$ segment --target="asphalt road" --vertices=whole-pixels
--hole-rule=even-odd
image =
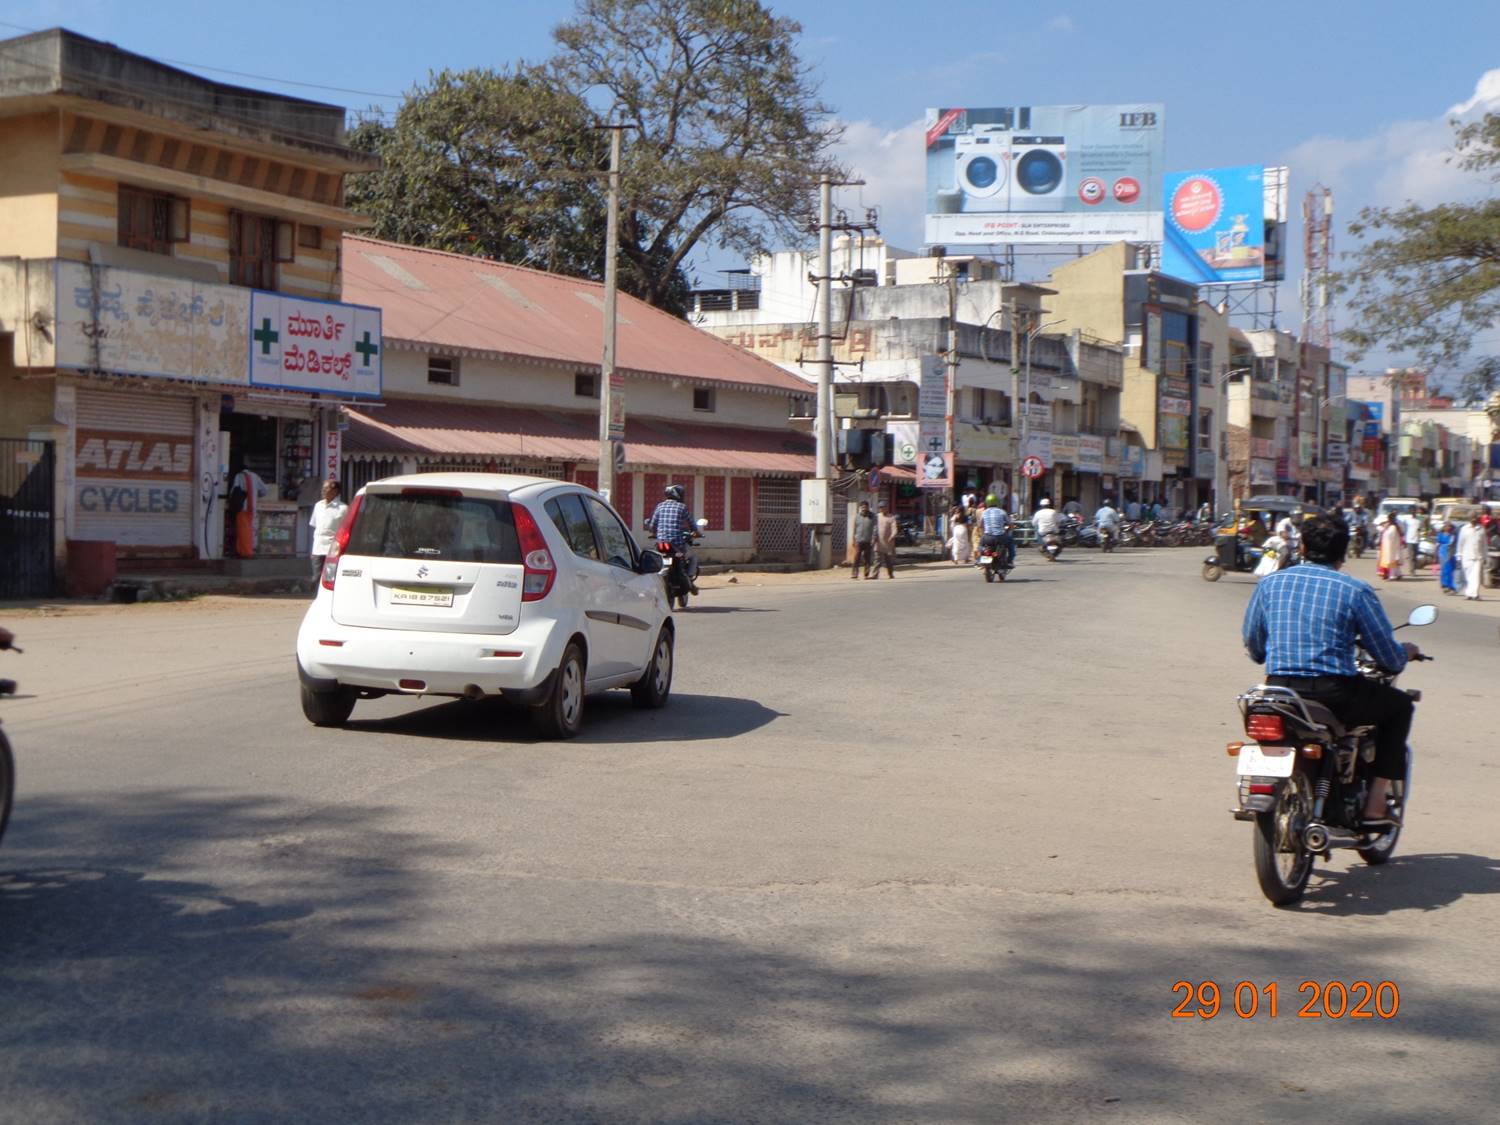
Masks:
[[[10,619],[28,653],[2,662],[30,697],[2,705],[22,776],[15,816],[0,853],[0,1120],[11,1121],[1239,1121],[1495,1121],[1500,1092],[1500,829],[1495,810],[1500,603],[1438,599],[1431,579],[1383,589],[1392,616],[1436,599],[1444,616],[1414,639],[1439,658],[1402,681],[1421,690],[1413,806],[1397,860],[1380,870],[1342,859],[1320,869],[1301,908],[1273,910],[1254,885],[1249,826],[1232,821],[1234,696],[1256,678],[1237,641],[1249,577],[1201,582],[1196,549],[1024,560],[1010,583],[987,588],[973,571],[922,570],[872,584],[839,578],[713,589],[681,623],[676,693],[665,712],[635,713],[623,693],[591,698],[584,736],[569,744],[541,744],[505,705],[390,699],[360,704],[348,730],[312,729],[299,714],[291,652],[299,602],[217,600]],[[1302,981],[1394,983],[1400,1002],[1393,1018],[1299,1018]],[[1178,981],[1219,983],[1224,1006],[1215,1018],[1172,1018]],[[1279,988],[1279,1014],[1237,1018],[1231,1003],[1237,981]]]

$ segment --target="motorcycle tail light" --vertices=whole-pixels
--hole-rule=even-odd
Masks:
[[[1258,783],[1253,783],[1247,786],[1249,793],[1253,795],[1274,795],[1276,787],[1272,784]]]
[[[1246,732],[1249,737],[1259,742],[1277,742],[1285,737],[1284,719],[1278,714],[1252,714],[1247,719]]]

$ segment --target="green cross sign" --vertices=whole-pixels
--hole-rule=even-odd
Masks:
[[[379,345],[371,341],[371,335],[367,330],[363,335],[363,339],[354,345],[354,350],[360,353],[363,359],[362,366],[368,367],[372,358],[379,353],[380,349]]]
[[[254,340],[262,346],[262,356],[269,355],[271,346],[279,341],[279,332],[272,330],[270,318],[263,318],[261,327],[256,329],[252,334]]]

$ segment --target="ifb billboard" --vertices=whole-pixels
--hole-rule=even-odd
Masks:
[[[1162,236],[1163,106],[1149,103],[1105,106],[1030,106],[927,109],[926,125],[926,242],[947,245],[1041,244],[1120,241],[1159,242]]]
[[[1261,282],[1265,275],[1265,167],[1259,164],[1168,175],[1165,182],[1166,219],[1164,227],[1163,272],[1196,284]]]

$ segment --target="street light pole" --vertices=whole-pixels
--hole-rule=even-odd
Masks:
[[[623,439],[623,434],[617,434],[612,425],[615,389],[613,385],[616,371],[618,223],[622,125],[610,125],[610,161],[608,185],[603,323],[603,348],[599,392],[600,401],[598,490],[608,501],[613,493],[615,457],[614,441]]]

